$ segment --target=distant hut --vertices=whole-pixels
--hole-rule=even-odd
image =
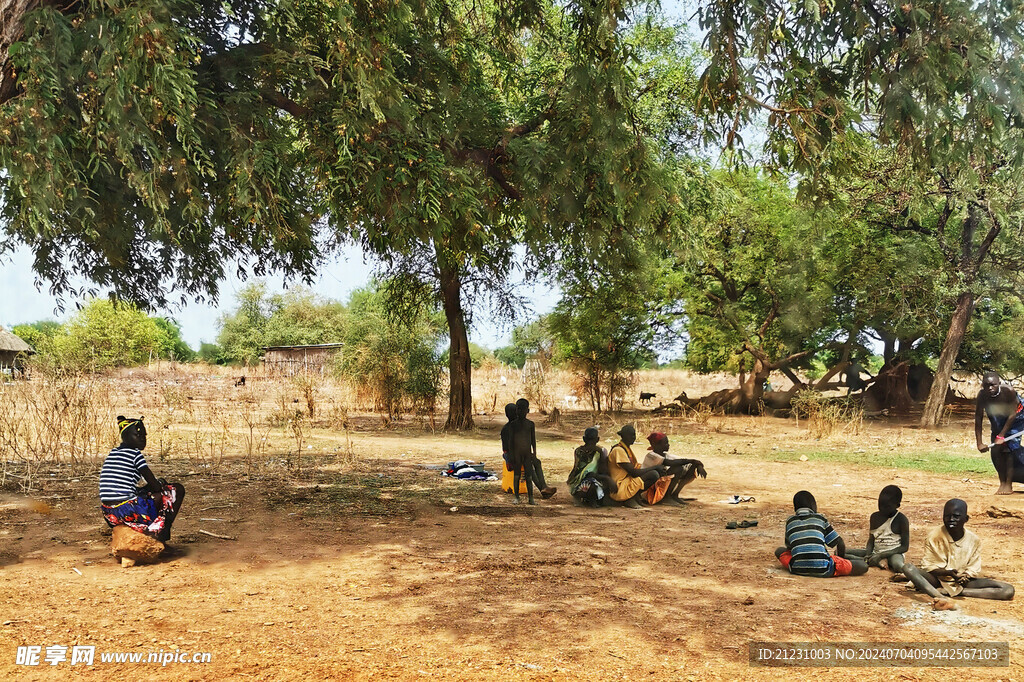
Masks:
[[[325,374],[329,371],[332,359],[343,346],[342,342],[329,344],[265,347],[263,360],[264,368],[268,374],[289,376],[306,373]]]
[[[0,374],[16,376],[22,374],[24,369],[24,358],[35,353],[34,349],[22,339],[9,331],[0,328]]]

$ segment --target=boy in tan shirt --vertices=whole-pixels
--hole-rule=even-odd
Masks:
[[[951,597],[960,596],[999,600],[1011,600],[1015,594],[1013,586],[1005,582],[979,577],[981,569],[980,540],[976,534],[963,528],[969,518],[965,501],[951,498],[945,505],[943,511],[943,525],[931,531],[927,539],[920,569],[907,562],[902,570],[919,591],[929,594],[933,599],[933,607],[937,610],[953,610],[956,606],[948,599],[944,598],[943,593]]]

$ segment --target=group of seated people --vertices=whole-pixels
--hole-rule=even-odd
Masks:
[[[617,503],[636,509],[664,502],[677,505],[685,504],[679,496],[683,488],[698,476],[706,478],[707,474],[700,460],[673,457],[668,454],[669,442],[665,433],[653,432],[648,437],[650,446],[641,466],[631,448],[636,440],[636,430],[628,423],[618,433],[620,440],[609,452],[599,445],[599,433],[596,427],[586,429],[583,437],[584,443],[574,451],[574,463],[567,480],[570,493],[579,503],[594,507]]]
[[[793,498],[794,513],[785,523],[785,544],[774,553],[791,574],[814,577],[864,575],[870,566],[885,567],[895,574],[894,579],[907,580],[932,598],[935,610],[955,609],[949,598],[958,596],[1008,600],[1014,597],[1014,588],[1008,583],[981,577],[980,538],[964,527],[969,519],[966,502],[957,498],[945,502],[942,525],[929,532],[919,568],[904,559],[910,544],[910,522],[899,510],[903,494],[899,487],[888,484],[878,496],[878,510],[869,517],[869,535],[865,549],[849,549],[825,516],[818,512],[815,498],[809,491],[799,491]],[[634,427],[628,424],[618,431],[620,441],[607,452],[601,445],[597,427],[585,429],[582,446],[577,447],[567,482],[571,495],[579,504],[596,507],[617,503],[634,509],[661,503],[684,505],[679,496],[684,487],[698,476],[708,476],[701,461],[670,456],[668,437],[657,431],[647,436],[650,446],[641,466],[632,450],[637,435]],[[182,486],[155,478],[142,454],[148,438],[143,420],[118,417],[121,444],[112,450],[104,462],[99,479],[101,509],[109,526],[122,525],[165,542],[169,539],[171,527],[181,507],[185,491]],[[527,401],[522,400],[507,411],[509,422],[501,434],[507,463],[517,468],[515,493],[518,501],[520,473],[525,479],[532,504],[534,480],[546,499],[555,492],[545,484],[536,453],[536,439]],[[146,485],[136,486],[141,478]]]
[[[813,577],[829,577],[864,575],[870,566],[885,567],[894,573],[893,580],[911,582],[917,590],[931,596],[935,610],[951,610],[957,607],[949,598],[958,596],[1008,600],[1014,597],[1013,585],[981,576],[980,538],[964,526],[969,519],[966,502],[957,498],[946,501],[943,510],[943,525],[929,531],[920,568],[906,561],[905,556],[909,549],[910,522],[899,510],[902,500],[902,491],[898,486],[890,485],[882,489],[878,499],[878,510],[869,517],[869,535],[865,549],[848,548],[825,516],[818,512],[814,496],[809,491],[799,491],[793,498],[794,513],[785,524],[785,545],[776,549],[775,556],[792,574]],[[828,549],[835,548],[835,555]]]

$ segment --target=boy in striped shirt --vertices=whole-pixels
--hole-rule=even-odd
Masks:
[[[826,518],[818,513],[815,499],[809,491],[799,491],[793,498],[795,514],[787,520],[785,530],[785,546],[777,548],[775,555],[792,574],[813,577],[833,577],[865,574],[868,569],[868,564],[860,559],[845,559],[845,543]],[[829,553],[829,547],[836,547],[836,555]]]
[[[109,453],[102,466],[99,479],[99,489],[102,513],[109,526],[124,525],[163,542],[169,540],[171,526],[180,509],[184,496],[184,488],[179,484],[158,480],[149,468],[141,451],[146,447],[146,430],[142,419],[128,419],[118,415],[117,420],[122,443]],[[145,487],[136,487],[140,479],[145,479]]]

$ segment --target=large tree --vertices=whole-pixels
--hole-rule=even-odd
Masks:
[[[605,253],[625,231],[667,220],[669,193],[633,105],[640,89],[622,35],[631,6],[612,2],[402,0],[342,4],[196,0],[88,1],[5,15],[0,36],[23,24],[22,40],[6,46],[18,87],[0,108],[0,160],[7,244],[25,243],[35,252],[37,273],[67,292],[72,272],[146,305],[163,304],[170,286],[188,295],[214,295],[226,265],[236,260],[257,273],[274,268],[304,277],[314,272],[324,248],[353,237],[390,265],[430,262],[429,286],[448,318],[450,342],[450,428],[472,426],[465,281],[481,277],[499,285],[513,265],[514,245],[524,244],[532,264],[556,263],[582,252]]]
[[[850,341],[856,335],[842,325],[846,251],[841,243],[850,239],[842,224],[824,211],[816,215],[798,205],[789,186],[751,170],[715,173],[715,191],[703,218],[694,220],[689,242],[676,252],[676,295],[684,301],[687,336],[686,364],[698,371],[739,370],[740,386],[736,390],[715,396],[715,402],[731,410],[748,412],[760,409],[764,383],[772,371],[781,371],[801,385],[793,370],[821,351]]]
[[[881,2],[821,4],[742,0],[722,0],[701,5],[701,25],[706,29],[710,60],[702,80],[702,101],[730,145],[737,145],[744,126],[767,114],[768,130],[765,147],[775,163],[805,172],[811,178],[821,174],[829,146],[856,130],[872,135],[878,142],[903,154],[917,173],[913,201],[925,201],[937,186],[941,189],[934,234],[959,274],[959,282],[934,384],[922,418],[922,425],[936,425],[952,368],[973,309],[978,279],[1009,219],[1020,182],[1024,145],[1018,131],[1024,122],[1024,5],[966,0],[930,0],[923,3]]]

